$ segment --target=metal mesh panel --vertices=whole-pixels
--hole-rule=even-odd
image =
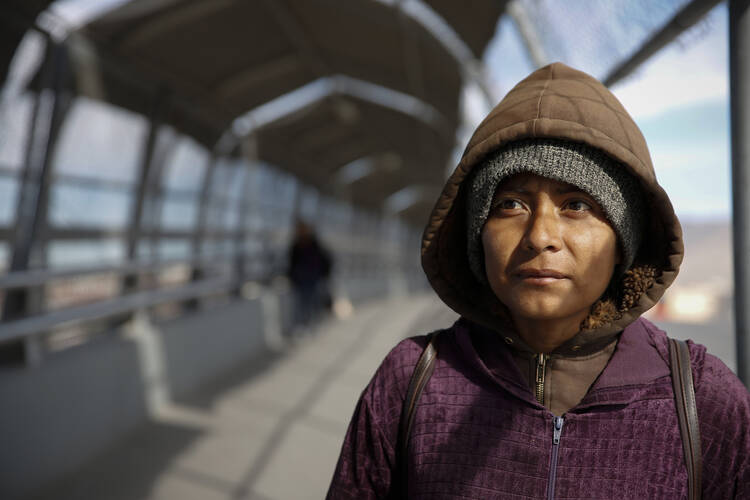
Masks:
[[[645,0],[593,2],[585,0],[574,0],[563,2],[555,0],[520,0],[529,20],[534,27],[548,61],[561,61],[587,72],[601,80],[617,65],[637,50],[653,33],[661,28],[681,9],[688,4],[689,0]]]

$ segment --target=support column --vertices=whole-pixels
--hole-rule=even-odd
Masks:
[[[250,190],[252,183],[255,179],[255,170],[257,169],[258,151],[257,138],[252,136],[245,139],[241,145],[241,156],[246,163],[239,167],[245,169],[242,181],[242,189],[240,197],[236,202],[240,212],[238,218],[236,229],[235,250],[234,257],[235,273],[238,278],[236,293],[240,294],[248,274],[248,267],[246,245],[247,240],[250,236],[250,232],[248,229],[247,219],[256,208],[255,204],[256,200],[252,198],[252,203],[249,207],[247,194]]]
[[[747,332],[750,327],[750,237],[750,59],[750,0],[729,0],[730,100],[731,112],[731,141],[734,261],[734,282],[737,371],[739,377],[746,386],[750,386],[750,339]]]
[[[16,226],[13,239],[12,256],[8,271],[25,271],[33,264],[41,264],[44,260],[44,249],[41,245],[47,223],[48,202],[52,168],[52,155],[63,120],[70,105],[71,97],[63,87],[68,66],[65,49],[62,45],[49,42],[49,56],[45,58],[42,84],[35,103],[26,153],[25,165],[20,185],[16,217]],[[6,321],[33,314],[41,307],[41,289],[26,289],[10,290],[4,301],[2,319]],[[0,363],[24,362],[34,364],[42,354],[38,342],[28,339],[22,342],[0,345]]]
[[[203,268],[205,260],[202,254],[202,248],[205,241],[208,230],[208,225],[209,205],[212,200],[215,178],[216,167],[220,154],[218,147],[214,147],[211,152],[205,167],[205,171],[198,202],[198,211],[196,225],[191,242],[193,265],[191,272],[191,281],[199,281],[204,278],[205,273]],[[196,298],[188,300],[184,304],[185,308],[193,310],[198,308],[200,304],[200,300]]]
[[[166,105],[166,96],[156,93],[149,120],[149,126],[148,135],[141,154],[138,178],[132,212],[131,213],[127,244],[127,259],[130,263],[136,260],[139,242],[142,235],[142,223],[145,206],[149,198],[153,199],[153,185],[154,179],[159,176],[154,175],[156,161],[154,159],[161,119],[162,110]],[[123,294],[138,289],[138,274],[124,276],[123,285]]]

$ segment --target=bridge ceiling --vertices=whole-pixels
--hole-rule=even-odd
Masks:
[[[458,118],[458,100],[462,81],[458,64],[446,48],[425,28],[387,3],[370,0],[280,0],[146,1],[135,1],[128,3],[89,24],[82,31],[103,49],[102,57],[113,57],[140,75],[146,75],[168,91],[204,107],[216,123],[224,123],[242,113],[321,76],[344,74],[418,97],[437,109],[454,125]],[[480,52],[492,36],[500,12],[497,1],[472,0],[472,10],[453,8],[449,2],[433,0],[429,3],[450,22],[454,20],[473,49]],[[131,107],[137,106],[131,89],[120,89],[115,82],[106,81],[107,99]],[[475,31],[469,25],[472,19],[478,23]],[[203,137],[205,143],[214,137]]]
[[[443,131],[398,112],[356,99],[323,99],[310,111],[295,115],[277,126],[265,127],[257,136],[263,158],[324,189],[328,187],[331,173],[355,159],[386,154],[400,158],[401,167],[388,171],[380,169],[352,183],[350,192],[362,191],[362,201],[369,204],[415,178],[423,179],[429,175],[440,183],[459,119],[459,99],[463,83],[461,63],[430,29],[398,9],[399,2],[367,0],[211,0],[134,0],[104,15],[80,30],[95,49],[99,84],[92,87],[101,93],[93,96],[84,82],[78,91],[148,115],[154,106],[154,95],[168,98],[169,106],[161,106],[162,120],[211,147],[237,116],[321,78],[339,74],[415,97],[440,115]],[[426,4],[461,37],[478,59],[492,36],[506,1],[472,0],[458,4],[445,0],[425,0]],[[341,104],[345,100],[352,113],[342,119]]]
[[[458,33],[477,58],[481,57],[489,42],[494,35],[498,19],[505,9],[509,0],[424,0],[429,6],[451,25],[454,30]]]
[[[10,63],[17,47],[24,35],[28,26],[33,23],[37,16],[52,3],[52,0],[4,0],[0,6],[0,81],[5,80]]]
[[[437,131],[427,128],[416,119],[405,114],[351,98],[334,96],[321,101],[290,120],[283,120],[262,129],[257,135],[260,157],[269,163],[286,165],[287,169],[303,180],[316,186],[324,192],[353,199],[361,204],[377,207],[389,196],[406,185],[431,183],[441,187],[443,178],[441,174],[451,152],[451,143]]]

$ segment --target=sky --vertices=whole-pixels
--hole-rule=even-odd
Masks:
[[[728,81],[728,29],[726,4],[722,3],[694,28],[660,51],[625,80],[616,84],[612,90],[640,127],[648,143],[658,179],[671,198],[679,217],[685,221],[726,220],[730,217],[731,205]],[[485,54],[485,60],[498,94],[502,95],[533,69],[513,22],[506,18],[500,22],[497,36]]]
[[[664,49],[649,61],[631,78],[614,87],[613,91],[640,126],[649,145],[658,179],[670,196],[679,216],[686,218],[730,218],[731,209],[730,136],[729,118],[728,17],[726,5],[722,3],[710,13],[705,25],[706,33],[698,39],[674,43]]]

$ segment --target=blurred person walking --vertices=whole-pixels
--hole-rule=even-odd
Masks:
[[[422,265],[435,292],[462,317],[447,329],[401,341],[387,356],[360,397],[350,424],[328,494],[329,499],[423,498],[436,499],[498,498],[717,499],[750,499],[750,394],[734,374],[701,345],[675,341],[641,315],[656,303],[676,277],[683,255],[682,230],[667,195],[657,182],[644,136],[618,100],[595,78],[557,62],[536,71],[515,86],[478,127],[433,210],[422,243]]]
[[[287,275],[292,285],[294,293],[294,328],[307,327],[318,318],[324,309],[330,307],[331,297],[329,284],[332,262],[330,255],[320,244],[312,227],[304,221],[298,220],[295,226],[295,234],[289,252],[289,265]]]

